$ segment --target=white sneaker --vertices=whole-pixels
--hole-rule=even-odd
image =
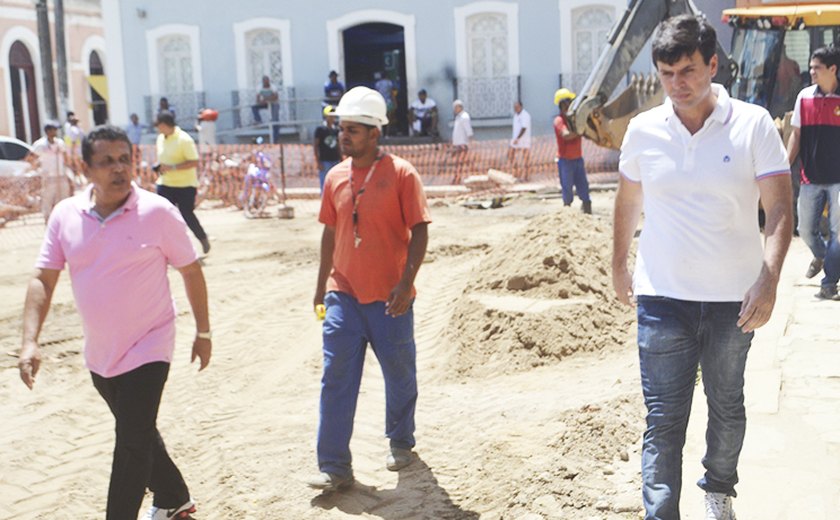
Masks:
[[[737,520],[732,505],[732,498],[726,494],[720,493],[706,493],[705,498],[705,520]]]
[[[153,506],[150,508],[142,518],[142,520],[159,520],[182,519],[190,518],[190,514],[196,511],[194,500],[190,499],[186,503],[179,507],[174,509],[160,508]]]

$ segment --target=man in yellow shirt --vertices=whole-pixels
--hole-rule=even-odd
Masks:
[[[191,136],[176,125],[173,114],[167,111],[161,111],[157,116],[155,124],[159,132],[156,143],[157,163],[154,169],[160,174],[157,183],[157,193],[167,199],[178,208],[184,220],[201,244],[205,255],[210,251],[210,243],[204,230],[194,213],[195,200],[198,183],[196,169],[199,164],[199,157],[195,143]]]

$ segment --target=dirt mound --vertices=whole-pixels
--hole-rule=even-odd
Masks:
[[[596,352],[624,344],[630,337],[634,315],[633,310],[617,302],[613,296],[610,269],[611,239],[609,227],[603,220],[568,209],[557,213],[534,218],[521,233],[490,249],[457,305],[448,329],[449,337],[458,348],[454,365],[456,373],[480,376],[496,373],[508,373],[556,362],[577,352]]]
[[[488,518],[497,519],[541,518],[550,519],[584,518],[637,519],[641,504],[638,489],[638,451],[644,423],[644,412],[638,395],[632,394],[566,411],[551,425],[554,430],[553,439],[545,446],[530,445],[526,447],[496,439],[482,444],[481,478],[472,480],[468,489],[463,490],[464,495],[490,497]],[[470,471],[479,469],[465,468]]]

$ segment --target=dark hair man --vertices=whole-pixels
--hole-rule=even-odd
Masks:
[[[415,168],[405,160],[379,150],[381,127],[388,124],[386,104],[380,93],[366,87],[354,87],[343,96],[335,112],[340,119],[341,149],[348,158],[331,169],[326,178],[319,217],[324,226],[321,244],[321,259],[313,306],[327,306],[323,329],[323,369],[317,449],[319,472],[309,483],[311,487],[328,491],[350,487],[354,481],[350,443],[366,348],[369,343],[383,370],[386,398],[385,432],[390,441],[390,453],[386,459],[387,470],[398,471],[413,462],[415,405],[417,400],[416,355],[413,326],[414,281],[426,252],[430,216],[421,181]]]
[[[791,122],[792,130],[787,146],[788,156],[791,165],[795,162],[797,155],[801,156],[800,189],[798,201],[799,234],[814,255],[806,273],[806,277],[812,278],[824,270],[821,287],[816,296],[822,299],[838,299],[837,283],[840,278],[840,243],[838,239],[840,228],[840,148],[840,84],[837,77],[840,66],[840,47],[832,45],[815,50],[808,65],[813,84],[801,90],[797,97]],[[826,203],[829,207],[828,215],[830,235],[828,241],[823,239],[819,225]]]
[[[789,169],[781,139],[766,109],[729,98],[724,87],[711,83],[718,67],[714,30],[704,18],[683,14],[660,23],[653,40],[653,58],[667,98],[662,105],[636,116],[630,123],[622,146],[619,167],[621,175],[614,211],[613,282],[619,301],[630,305],[634,295],[638,313],[638,341],[642,388],[648,415],[642,454],[643,499],[647,520],[671,520],[679,518],[682,469],[682,452],[699,362],[709,410],[706,453],[702,461],[706,471],[697,484],[705,491],[706,519],[735,520],[732,502],[738,480],[737,467],[746,427],[743,389],[745,364],[754,330],[768,322],[774,306],[778,281],[791,236],[792,205]],[[628,253],[643,209],[645,214],[633,277],[627,267]],[[754,209],[760,199],[767,216],[763,243]]]
[[[147,487],[154,492],[154,504],[146,517],[155,520],[187,517],[195,508],[183,478],[167,452],[156,426],[158,408],[174,351],[175,313],[166,272],[170,264],[180,272],[195,320],[197,333],[192,346],[192,360],[200,359],[200,371],[209,364],[212,349],[205,280],[196,253],[186,233],[186,226],[176,209],[163,198],[137,187],[132,181],[132,145],[124,131],[113,126],[100,126],[91,131],[82,142],[83,171],[90,183],[84,191],[57,204],[50,218],[34,275],[28,285],[23,318],[23,337],[19,360],[20,377],[31,390],[42,361],[38,340],[61,270],[68,265],[76,303],[85,331],[84,357],[95,386],[116,419],[116,439],[107,506],[107,520],[136,519]]]

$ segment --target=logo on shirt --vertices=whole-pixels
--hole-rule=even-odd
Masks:
[[[730,156],[726,155],[723,158],[723,162],[725,163],[729,163],[731,160]]]

